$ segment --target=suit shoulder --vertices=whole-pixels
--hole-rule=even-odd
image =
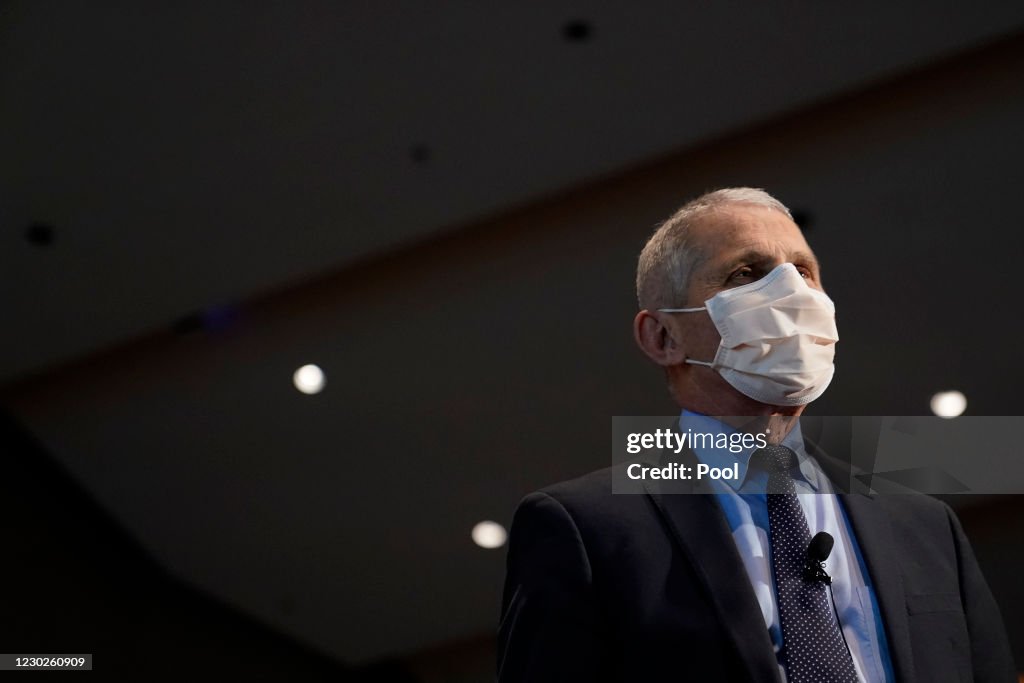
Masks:
[[[574,516],[595,514],[610,507],[628,504],[630,498],[643,498],[641,496],[618,494],[612,495],[612,467],[594,471],[576,478],[556,483],[540,489],[539,493],[554,499]]]
[[[610,495],[612,480],[610,466],[569,480],[563,481],[543,487],[539,491],[558,500],[577,500]]]
[[[555,501],[569,515],[584,534],[589,530],[600,530],[607,533],[650,515],[654,510],[646,494],[612,494],[612,468],[608,467],[575,478],[544,487],[526,497],[520,506],[541,500]]]
[[[878,502],[894,516],[905,519],[947,520],[955,515],[949,505],[943,501],[928,495],[918,494],[907,494],[903,495],[878,495]]]

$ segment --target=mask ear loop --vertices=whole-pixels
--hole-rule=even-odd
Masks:
[[[657,312],[672,313],[679,313],[698,312],[707,310],[706,305],[701,307],[689,308],[661,308],[657,309],[656,308]]]
[[[658,312],[669,313],[685,313],[707,311],[706,305],[701,307],[683,308],[661,308],[657,309]],[[685,358],[684,363],[704,366],[712,369],[714,366],[713,362],[698,361],[689,358]]]

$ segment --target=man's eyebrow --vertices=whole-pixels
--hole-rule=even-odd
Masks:
[[[792,262],[796,264],[810,266],[816,269],[820,269],[820,264],[819,262],[813,253],[801,251],[797,251],[792,254]]]
[[[756,249],[751,249],[739,254],[725,262],[719,264],[716,270],[725,271],[729,271],[741,265],[748,264],[758,264],[775,259],[775,255]],[[800,265],[805,265],[816,270],[820,269],[820,264],[816,258],[812,253],[804,251],[792,252],[788,261]]]

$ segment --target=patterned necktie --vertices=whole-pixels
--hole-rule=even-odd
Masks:
[[[797,496],[791,472],[797,465],[795,452],[783,446],[769,446],[754,452],[750,461],[752,467],[759,467],[768,473],[767,497],[772,565],[782,633],[782,651],[788,683],[854,683],[858,680],[851,655],[838,625],[825,584],[819,581],[806,581],[803,575],[811,536],[807,522]]]

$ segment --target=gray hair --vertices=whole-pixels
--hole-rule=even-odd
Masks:
[[[649,310],[685,305],[690,276],[695,268],[707,256],[698,248],[688,243],[690,229],[697,219],[715,210],[731,205],[755,205],[777,210],[792,218],[789,209],[778,200],[761,189],[745,187],[721,189],[706,193],[684,205],[658,227],[641,252],[638,263],[636,283],[637,297],[640,308]]]

